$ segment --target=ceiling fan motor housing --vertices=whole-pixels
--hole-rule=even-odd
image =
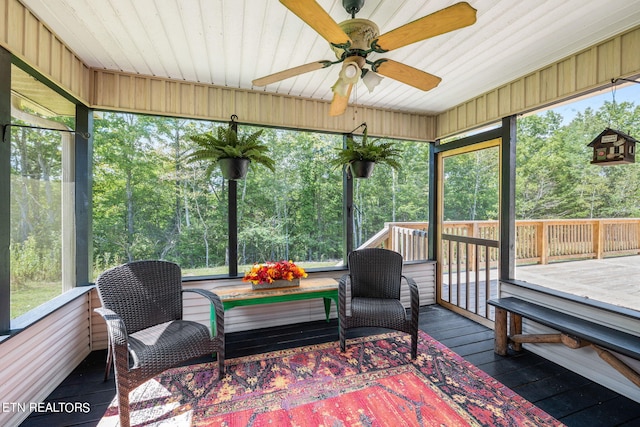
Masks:
[[[347,12],[353,16],[357,13],[358,13],[364,4],[364,0],[343,0],[342,2],[344,7]]]
[[[344,32],[348,35],[352,42],[350,46],[345,49],[331,45],[338,59],[342,59],[351,56],[367,56],[363,53],[369,50],[371,42],[379,36],[379,28],[374,22],[364,19],[349,19],[338,24]]]

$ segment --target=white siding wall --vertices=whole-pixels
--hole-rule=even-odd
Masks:
[[[640,403],[640,388],[635,385],[621,374],[601,359],[593,349],[586,347],[579,349],[572,349],[560,344],[524,344],[525,348],[539,355],[636,401]],[[520,287],[505,283],[500,284],[500,297],[514,296],[535,303],[559,310],[568,314],[591,321],[638,336],[640,341],[640,319],[635,319],[591,306],[557,297],[530,289]],[[553,330],[523,318],[523,333],[549,333]],[[640,361],[632,359],[612,352],[631,367],[640,373]]]
[[[0,400],[5,403],[29,403],[42,401],[64,380],[91,351],[90,343],[91,325],[89,320],[90,296],[85,293],[26,329],[17,335],[0,343]],[[30,412],[0,412],[0,425],[5,426],[18,425]]]

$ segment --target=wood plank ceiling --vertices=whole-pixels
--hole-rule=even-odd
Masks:
[[[252,79],[317,60],[332,60],[335,56],[324,39],[276,0],[20,0],[54,31],[90,67],[204,83],[234,88],[250,89],[325,100],[332,99],[332,88],[341,66],[336,65],[259,88],[252,86]],[[442,81],[436,89],[425,92],[387,78],[370,94],[361,82],[352,93],[351,102],[372,107],[427,114],[442,112],[469,99],[640,24],[640,0],[467,0],[477,11],[477,22],[471,26],[404,47],[385,54],[371,54],[370,59],[384,57],[399,61],[441,77]],[[455,0],[368,0],[356,17],[375,21],[383,34],[404,24],[453,4]],[[349,18],[340,0],[317,0],[337,23]]]

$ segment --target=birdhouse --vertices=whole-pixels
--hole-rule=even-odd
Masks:
[[[623,132],[607,128],[602,132],[587,146],[593,148],[593,158],[590,164],[609,165],[626,164],[635,162],[635,145],[638,141]]]

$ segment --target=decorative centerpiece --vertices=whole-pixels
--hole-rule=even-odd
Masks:
[[[307,274],[303,268],[299,267],[292,261],[281,260],[277,262],[256,263],[249,272],[247,272],[242,280],[246,282],[251,282],[253,289],[263,289],[299,286],[300,282],[300,278],[306,278]]]

